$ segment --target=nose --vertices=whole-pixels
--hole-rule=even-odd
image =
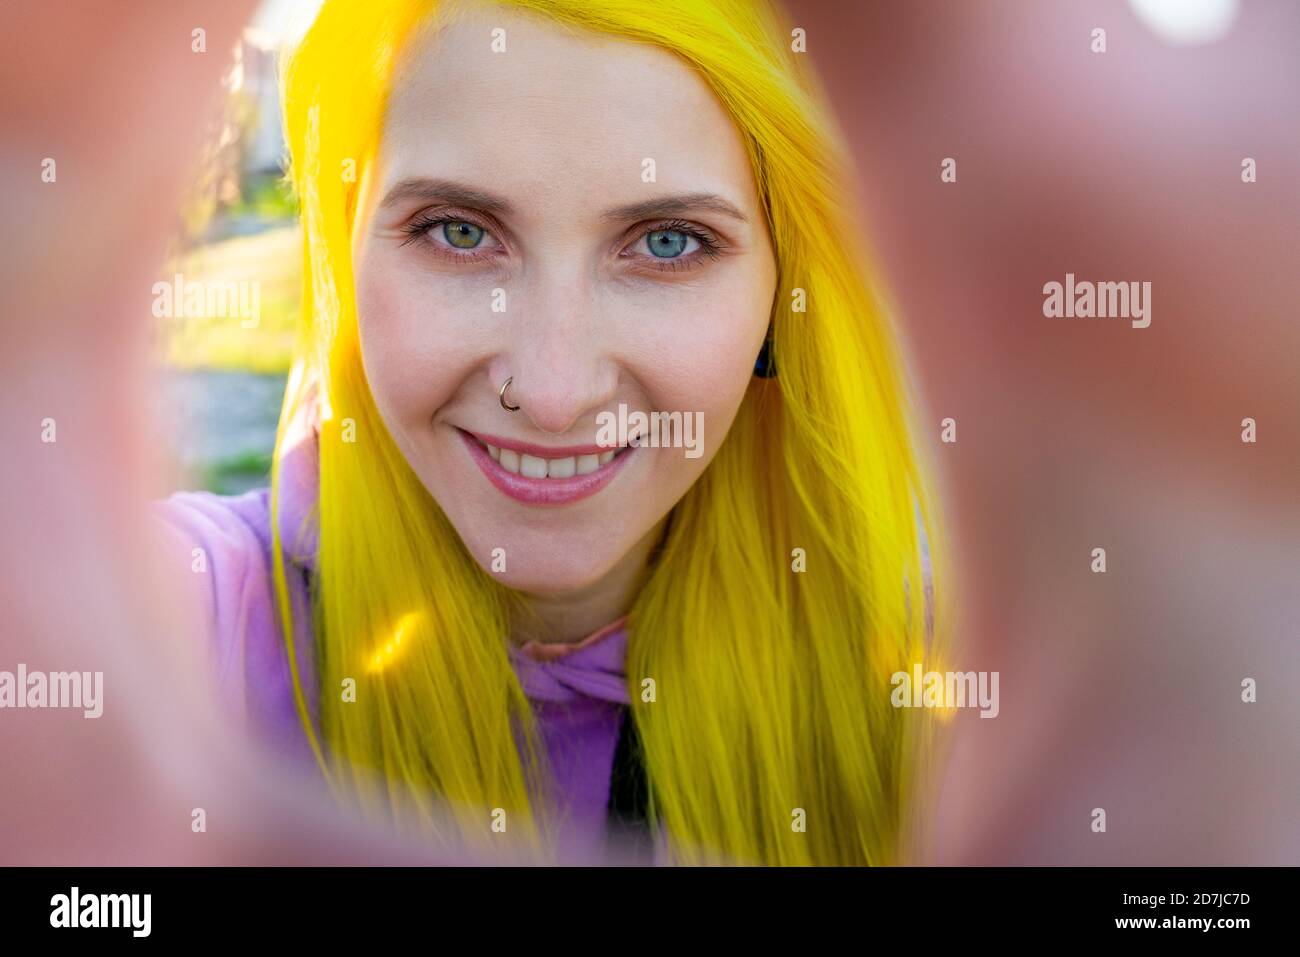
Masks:
[[[612,349],[612,325],[602,321],[591,284],[570,271],[565,275],[552,273],[516,292],[515,301],[509,303],[504,329],[506,344],[492,370],[497,389],[507,376],[513,379],[504,399],[520,409],[512,415],[524,417],[540,432],[560,435],[575,430],[590,439],[597,413],[606,407],[618,388],[619,364]]]

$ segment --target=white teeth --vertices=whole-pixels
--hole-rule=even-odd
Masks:
[[[546,478],[548,469],[547,460],[542,458],[526,454],[521,454],[519,471],[524,477],[535,478]]]
[[[535,479],[553,478],[561,479],[590,474],[612,461],[620,450],[616,449],[597,454],[596,453],[553,459],[548,459],[482,443],[491,458],[496,461],[508,472]]]
[[[547,473],[550,478],[568,478],[574,476],[576,471],[576,461],[574,457],[568,457],[563,459],[547,460]]]

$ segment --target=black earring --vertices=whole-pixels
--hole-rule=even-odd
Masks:
[[[773,345],[773,332],[770,325],[768,332],[754,366],[754,376],[762,378],[774,378],[777,374]]]

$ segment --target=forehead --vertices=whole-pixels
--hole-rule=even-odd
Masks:
[[[530,15],[489,7],[463,13],[453,22],[415,36],[395,76],[384,127],[380,181],[389,185],[411,176],[436,176],[468,180],[536,206],[554,201],[594,207],[613,199],[641,199],[655,191],[708,191],[725,196],[746,212],[755,210],[758,200],[741,133],[702,77],[677,56],[658,47],[573,28]],[[644,160],[655,160],[655,184],[643,182]],[[505,52],[493,52],[493,30],[504,30]]]

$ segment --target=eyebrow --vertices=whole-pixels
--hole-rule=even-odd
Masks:
[[[380,204],[381,210],[412,200],[445,202],[453,205],[473,207],[503,217],[509,217],[515,213],[515,207],[505,199],[475,187],[448,179],[419,177],[401,180],[386,194]],[[638,219],[684,215],[692,211],[703,209],[731,217],[743,223],[749,223],[749,218],[731,202],[715,194],[698,192],[654,198],[609,209],[599,215],[600,220],[606,222],[620,222]]]

